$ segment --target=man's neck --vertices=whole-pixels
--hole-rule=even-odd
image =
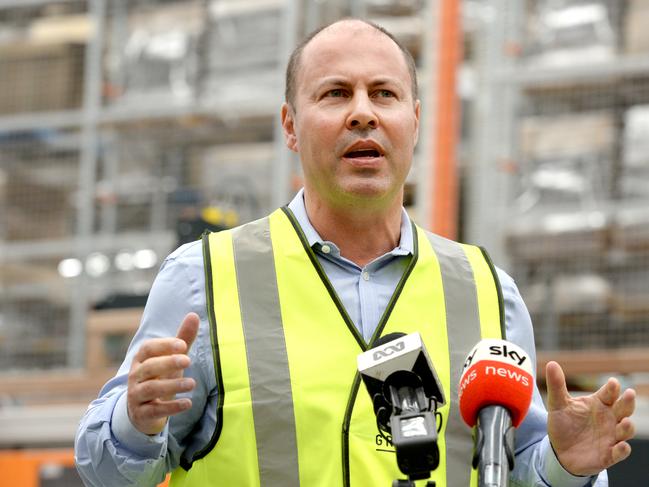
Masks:
[[[311,223],[323,240],[330,241],[336,244],[340,250],[342,256],[362,267],[398,246],[401,235],[402,206],[399,200],[386,209],[348,208],[333,207],[311,198],[305,192],[305,203],[307,214]]]

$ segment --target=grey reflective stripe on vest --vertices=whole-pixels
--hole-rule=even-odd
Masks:
[[[280,309],[273,253],[270,236],[269,218],[265,218],[233,230],[234,257],[249,372],[249,377],[258,456],[260,486],[299,486],[298,459],[295,422],[287,353]]]
[[[481,339],[481,330],[476,286],[467,286],[467,281],[475,282],[471,266],[461,246],[457,243],[426,232],[428,238],[439,260],[445,299],[450,366],[450,378],[451,400],[446,435],[447,486],[452,487],[465,487],[470,485],[471,452],[473,451],[473,442],[470,428],[462,421],[457,402],[459,381],[465,359],[470,351]]]

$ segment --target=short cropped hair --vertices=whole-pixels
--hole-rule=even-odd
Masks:
[[[339,20],[317,29],[304,38],[292,52],[287,65],[285,81],[285,100],[289,105],[295,109],[296,80],[300,66],[302,53],[305,47],[321,32],[331,26],[341,21]],[[418,90],[416,64],[412,55],[404,45],[399,41],[388,31],[384,28],[373,22],[361,19],[353,19],[363,22],[389,38],[398,46],[404,57],[411,79],[411,88],[413,100],[416,100],[418,96]],[[342,19],[346,21],[352,19]]]

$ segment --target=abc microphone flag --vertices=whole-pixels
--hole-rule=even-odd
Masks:
[[[482,409],[489,406],[502,406],[510,413],[513,427],[518,427],[527,413],[532,399],[534,382],[531,359],[523,349],[512,343],[504,340],[486,339],[478,343],[470,353],[466,360],[459,387],[459,407],[464,421],[471,427],[475,426],[479,414]]]

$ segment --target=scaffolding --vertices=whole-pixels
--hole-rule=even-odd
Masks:
[[[0,368],[0,423],[7,434],[0,436],[0,448],[71,445],[80,412],[120,364],[161,261],[177,246],[198,237],[203,228],[225,228],[257,218],[288,202],[302,182],[298,160],[285,146],[279,117],[286,61],[297,40],[319,26],[346,16],[364,17],[388,28],[411,50],[417,62],[422,103],[421,139],[407,184],[407,208],[419,222],[432,222],[436,201],[430,196],[437,177],[432,165],[439,128],[432,120],[440,99],[453,100],[453,95],[440,90],[437,29],[425,28],[440,22],[439,2],[416,0],[111,0],[0,0]],[[30,432],[13,429],[18,417]],[[452,145],[452,130],[446,130],[445,143]],[[52,404],[46,413],[40,408],[44,402]]]
[[[533,317],[537,346],[543,350],[649,347],[649,222],[649,161],[647,141],[649,91],[647,87],[649,41],[642,23],[649,18],[649,4],[642,0],[609,1],[603,0],[545,0],[540,2],[509,0],[492,0],[483,3],[477,33],[476,66],[477,96],[472,118],[473,139],[472,162],[465,178],[469,187],[466,217],[468,239],[482,241],[516,280]]]

